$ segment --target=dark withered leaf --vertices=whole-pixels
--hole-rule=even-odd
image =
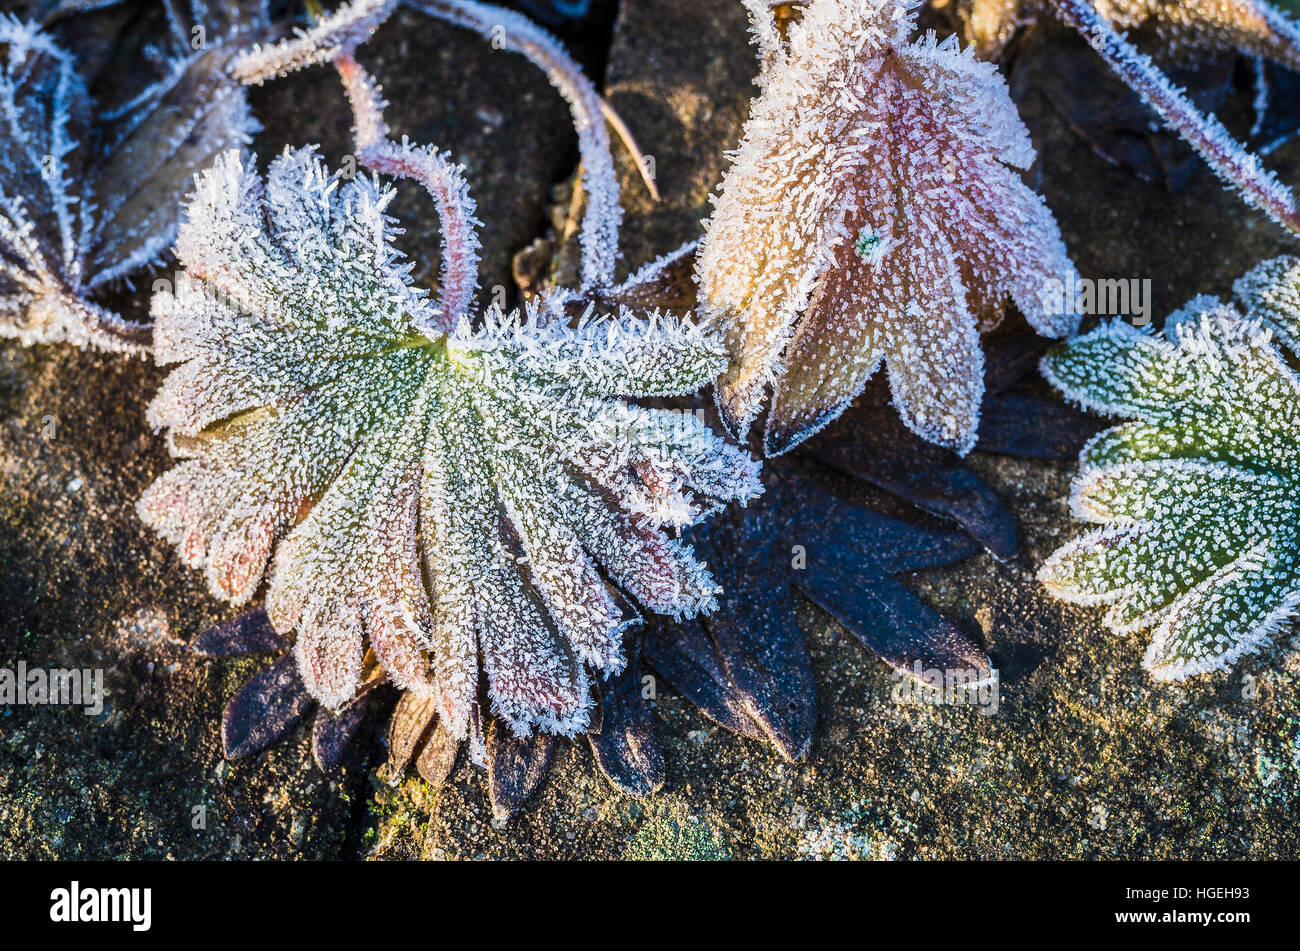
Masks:
[[[194,173],[208,166],[222,151],[246,146],[257,127],[249,109],[244,89],[225,70],[238,49],[223,45],[191,57],[173,85],[162,85],[106,132],[105,150],[91,190],[98,217],[96,239],[88,260],[89,287],[116,279],[161,256],[174,241],[183,200],[193,187]]]
[[[1182,188],[1200,163],[1193,148],[1166,127],[1138,94],[1124,84],[1104,61],[1082,42],[1063,39],[1064,28],[1055,25],[1030,31],[1017,48],[1012,97],[1017,98],[1031,90],[1040,92],[1077,135],[1098,154],[1113,163],[1129,168],[1144,180],[1176,190]],[[1219,114],[1231,88],[1234,55],[1216,55],[1201,62],[1194,68],[1168,67],[1169,77],[1187,92],[1189,98],[1201,113]]]
[[[455,767],[461,743],[449,734],[440,718],[417,757],[415,765],[418,773],[425,781],[435,787],[441,786],[451,774]]]
[[[554,735],[537,729],[529,736],[521,739],[515,736],[505,724],[493,718],[488,728],[486,736],[488,768],[489,794],[494,814],[501,822],[512,816],[543,780],[549,767],[556,740]]]
[[[57,19],[58,35],[14,18],[0,16],[0,114],[8,131],[0,140],[0,335],[15,337],[28,344],[62,342],[111,350],[144,350],[149,344],[149,326],[128,321],[103,307],[97,299],[103,287],[160,261],[176,238],[182,204],[196,174],[224,150],[246,146],[256,126],[243,88],[226,67],[239,48],[271,35],[261,2],[230,3],[214,14],[199,2],[154,13],[152,22],[129,19],[115,6],[106,13],[88,12],[95,4],[73,4],[39,10]],[[102,42],[103,34],[132,36],[122,64]],[[88,70],[102,73],[90,91]]]
[[[620,675],[597,680],[596,690],[600,711],[587,734],[597,765],[608,780],[625,794],[637,797],[647,796],[661,789],[666,776],[662,750],[655,734],[649,699],[643,695],[643,672],[635,640],[628,645],[628,664]]]
[[[693,533],[691,539],[714,571],[722,590],[718,610],[701,624],[719,661],[725,680],[738,698],[748,718],[759,725],[767,739],[788,759],[797,762],[808,756],[816,724],[816,687],[803,634],[796,616],[796,606],[790,585],[796,533],[788,519],[788,507],[798,501],[778,485],[774,496],[770,478],[764,496],[744,509],[734,509],[720,516],[710,531]],[[769,462],[770,471],[785,468],[778,462]]]
[[[893,574],[952,563],[978,551],[979,545],[965,532],[926,530],[836,497],[807,472],[808,463],[782,458],[769,461],[766,494],[744,509],[732,510],[689,532],[689,539],[709,563],[723,588],[718,611],[702,622],[650,624],[643,641],[644,658],[680,692],[713,721],[738,733],[770,742],[789,760],[798,761],[809,755],[816,725],[816,688],[804,636],[797,619],[796,589],[804,592],[890,665],[909,674],[918,660],[926,668],[990,670],[992,664],[977,644],[894,579]]]
[[[1096,419],[1057,401],[1033,397],[1000,396],[986,400],[982,411],[981,428],[977,449],[1001,454],[1038,459],[1062,459],[1075,457],[1089,438],[1101,427]]]
[[[336,712],[324,707],[318,707],[314,720],[312,739],[312,756],[318,767],[327,774],[334,773],[374,712],[379,693],[372,689],[362,693],[356,698]]]
[[[773,466],[766,494],[737,524],[732,538],[716,537],[710,550],[720,555],[727,550],[745,553],[743,566],[752,603],[765,604],[761,613],[752,615],[742,595],[730,623],[746,629],[754,642],[790,642],[797,631],[792,610],[779,616],[766,606],[774,602],[770,594],[760,601],[752,597],[760,591],[788,591],[793,587],[805,593],[891,666],[908,671],[917,660],[927,665],[940,658],[963,659],[943,666],[988,669],[991,665],[983,650],[896,580],[894,574],[951,564],[979,551],[978,543],[964,532],[928,530],[838,498],[813,478],[788,466]],[[789,697],[798,687],[786,674]],[[810,672],[806,692],[812,694]],[[775,627],[775,638],[766,634]]]
[[[1001,334],[985,342],[985,397],[1000,395],[1026,377],[1035,374],[1040,359],[1050,348],[1053,342],[1031,331],[1025,330],[1017,330]]]
[[[210,658],[229,657],[252,653],[288,650],[289,641],[274,630],[264,609],[259,607],[230,620],[217,624],[198,635],[190,644],[191,650],[201,656]]]
[[[842,577],[826,572],[810,576],[799,588],[871,650],[897,670],[911,673],[917,663],[923,669],[974,671],[986,676],[990,670],[987,656],[951,622],[920,600],[903,585],[892,579],[878,579],[870,591],[848,585]]]
[[[1000,559],[1012,558],[1019,548],[1014,518],[995,492],[955,453],[919,439],[903,426],[887,403],[890,395],[882,380],[873,380],[851,410],[803,446],[802,452],[839,471],[873,484],[933,515],[951,519]],[[1082,414],[1054,401],[1004,395],[1008,390],[1032,372],[1050,342],[1030,331],[1013,331],[991,338],[985,345],[985,398],[982,406],[978,449],[1031,458],[1072,458],[1096,427]]]
[[[921,441],[897,421],[884,384],[873,381],[851,410],[788,457],[768,460],[765,494],[758,501],[691,530],[687,537],[712,568],[723,590],[719,610],[704,621],[681,624],[649,623],[642,647],[646,661],[710,719],[739,734],[771,742],[789,760],[808,755],[816,724],[816,691],[806,644],[797,619],[796,589],[802,592],[896,670],[911,674],[916,666],[987,673],[993,663],[969,636],[911,592],[894,574],[953,563],[985,547],[1000,557],[1012,557],[1018,548],[1014,520],[993,491],[954,453]],[[1037,335],[1009,330],[989,339],[986,348],[986,411],[990,417],[989,449],[1038,458],[1073,456],[1094,425],[1057,403],[1005,394],[1035,368],[1044,348]],[[964,532],[927,529],[837,496],[849,475],[929,513],[954,521]],[[1020,414],[1042,413],[1042,426]]]
[[[389,724],[388,737],[389,755],[386,767],[389,777],[394,780],[405,773],[420,746],[432,734],[437,718],[437,701],[435,697],[404,691],[397,703]]]
[[[222,724],[223,753],[227,759],[240,759],[258,752],[280,739],[292,729],[314,704],[301,682],[292,655],[286,655],[250,679],[228,703],[224,712]]]
[[[745,704],[747,712],[786,759],[797,762],[805,759],[810,751],[817,720],[815,683],[805,642],[792,613],[787,613],[785,622],[773,617],[772,623],[760,632],[733,617],[710,619],[706,624],[726,671]]]
[[[749,716],[745,704],[727,675],[725,665],[702,626],[694,622],[673,623],[649,619],[643,646],[643,654],[647,662],[679,692],[711,720],[738,734],[765,741],[768,737],[762,726]]]
[[[1036,367],[1052,343],[1030,332],[1015,332],[992,341],[986,348],[985,398],[981,411],[981,424],[977,449],[1000,454],[1037,459],[1074,459],[1087,440],[1100,428],[1096,420],[1056,399],[1009,395],[1005,392],[1029,375],[1037,377]]]
[[[891,409],[868,405],[855,407],[808,443],[805,452],[838,470],[864,480],[902,498],[929,513],[952,519],[999,558],[1010,558],[1017,552],[1018,540],[1014,519],[992,489],[981,480],[955,452],[922,441],[908,431]]]

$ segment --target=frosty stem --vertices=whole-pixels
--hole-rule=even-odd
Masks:
[[[391,141],[382,110],[385,104],[371,76],[356,60],[350,51],[343,50],[333,58],[353,111],[355,143],[358,163],[376,172],[408,178],[424,186],[434,200],[438,210],[442,240],[441,323],[435,330],[444,333],[452,331],[458,319],[468,313],[478,279],[478,241],[475,231],[474,205],[460,169],[431,148],[412,146],[404,140],[400,145]]]
[[[260,84],[268,79],[286,74],[308,66],[332,60],[342,52],[350,51],[370,36],[389,17],[397,0],[353,0],[305,30],[285,40],[265,48],[257,47],[242,54],[233,61],[230,71],[234,78],[245,85]]]
[[[1214,116],[1202,116],[1196,108],[1147,55],[1138,50],[1101,18],[1088,0],[1057,0],[1055,7],[1063,20],[1079,32],[1130,88],[1136,91],[1162,118],[1194,147],[1221,178],[1239,188],[1248,202],[1262,209],[1276,221],[1294,233],[1300,233],[1300,209],[1292,192],[1260,164],[1259,160],[1234,139]]]
[[[478,32],[498,48],[519,53],[541,68],[570,106],[582,158],[582,184],[588,200],[581,233],[583,290],[613,285],[622,210],[604,117],[611,112],[582,70],[556,38],[516,12],[469,0],[404,0],[410,6],[426,14]],[[628,135],[629,147],[637,157],[643,176],[650,181],[639,151]],[[614,126],[621,135],[626,133],[626,127],[619,121]]]

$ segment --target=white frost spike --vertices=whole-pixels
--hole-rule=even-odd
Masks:
[[[938,43],[932,34],[912,43],[915,8],[898,0],[811,0],[780,53],[774,52],[732,167],[723,181],[698,261],[703,311],[724,325],[734,362],[717,386],[719,408],[732,431],[744,435],[759,413],[769,386],[775,388],[763,443],[769,455],[787,451],[840,415],[884,361],[903,422],[922,437],[964,453],[975,443],[983,384],[979,332],[996,324],[1009,296],[1041,333],[1060,337],[1074,330],[1074,320],[1044,311],[1040,294],[1049,281],[1067,282],[1073,270],[1050,210],[1017,174],[1033,162],[1033,149],[1000,75],[949,40]],[[761,2],[750,6],[766,36]]]
[[[742,0],[750,19],[751,41],[758,47],[760,62],[760,75],[758,79],[760,85],[770,71],[781,63],[784,54],[783,45],[773,12],[771,0]]]
[[[483,665],[494,712],[521,734],[535,728],[573,734],[588,724],[590,666],[604,673],[621,667],[621,633],[631,623],[613,586],[652,612],[686,615],[713,609],[717,587],[688,547],[664,531],[759,493],[758,463],[711,432],[694,415],[639,407],[617,398],[692,393],[727,364],[721,344],[695,325],[665,316],[642,322],[625,313],[568,324],[536,305],[521,313],[488,312],[476,332],[464,313],[451,333],[392,246],[393,223],[384,212],[394,193],[364,175],[346,183],[328,175],[311,150],[282,154],[261,178],[232,151],[200,177],[176,247],[188,279],[154,298],[158,361],[176,364],[148,410],[181,462],[149,487],[138,506],[142,519],[175,545],[186,563],[204,572],[214,595],[242,604],[269,578],[267,611],[278,631],[296,634],[295,654],[310,691],[334,706],[355,694],[367,644],[396,684],[436,695],[448,729],[462,738],[469,729]]]
[[[1185,138],[1225,182],[1237,188],[1248,203],[1262,210],[1280,224],[1294,233],[1300,233],[1300,208],[1292,191],[1285,186],[1232,136],[1214,116],[1202,115],[1183,93],[1150,59],[1120,36],[1096,11],[1089,0],[1055,0],[1057,9],[1063,20],[1079,31],[1129,87],[1135,90],[1168,124]]]
[[[1266,262],[1236,284],[1244,313],[1209,297],[1198,297],[1167,323],[1163,334],[1146,333],[1118,320],[1056,349],[1043,360],[1043,374],[1073,402],[1128,420],[1099,434],[1083,449],[1070,500],[1072,514],[1099,526],[1061,548],[1041,567],[1039,578],[1055,596],[1078,604],[1108,607],[1105,622],[1114,631],[1155,630],[1144,664],[1157,680],[1174,680],[1231,666],[1240,656],[1259,650],[1300,605],[1300,377],[1274,342],[1272,327],[1292,349],[1300,322],[1300,268],[1294,258]]]

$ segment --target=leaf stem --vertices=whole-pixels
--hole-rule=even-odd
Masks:
[[[1056,0],[1055,8],[1063,21],[1078,31],[1129,87],[1138,93],[1165,121],[1191,144],[1222,179],[1240,189],[1247,202],[1263,210],[1279,223],[1294,233],[1300,234],[1300,209],[1292,192],[1230,135],[1217,118],[1200,114],[1184,94],[1152,61],[1113,29],[1096,11],[1089,0]]]

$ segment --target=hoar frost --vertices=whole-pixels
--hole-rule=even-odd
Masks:
[[[1285,257],[1262,264],[1235,285],[1242,310],[1202,296],[1168,319],[1163,335],[1142,332],[1118,320],[1050,352],[1041,365],[1045,376],[1068,397],[1093,410],[1129,420],[1098,435],[1084,448],[1069,499],[1073,515],[1100,526],[1061,548],[1043,565],[1038,577],[1054,595],[1078,604],[1108,606],[1105,624],[1118,633],[1154,628],[1144,664],[1156,679],[1173,680],[1229,666],[1243,655],[1260,649],[1300,602],[1300,379],[1275,337],[1295,355],[1300,332],[1300,260]]]
[[[783,44],[763,2],[750,3],[765,66],[742,144],[722,185],[698,261],[703,311],[724,326],[734,362],[718,383],[718,403],[730,428],[743,435],[758,416],[769,384],[773,392],[764,445],[769,454],[784,452],[824,427],[851,403],[883,361],[887,367],[895,404],[908,427],[924,438],[964,453],[974,446],[984,379],[979,334],[999,322],[1006,297],[1013,299],[1036,329],[1051,337],[1073,330],[1075,319],[1043,312],[1038,290],[1049,280],[1064,280],[1074,272],[1049,209],[1018,175],[1035,156],[1001,76],[950,40],[909,42],[916,11],[898,0],[811,0]]]
[[[269,28],[263,7],[251,2],[241,18],[234,9],[215,14],[196,1],[190,8],[195,19],[212,27],[202,48],[193,49],[188,24],[168,9],[171,34],[163,54],[163,76],[111,111],[92,101],[76,59],[36,25],[0,14],[0,336],[14,337],[26,344],[63,342],[109,350],[144,351],[149,344],[149,327],[127,321],[95,301],[98,291],[160,261],[175,239],[181,201],[197,171],[230,147],[242,147],[256,128],[242,86],[226,69],[237,45],[264,35]]]
[[[618,399],[694,392],[726,366],[721,346],[696,327],[667,316],[563,319],[563,294],[511,315],[489,310],[478,331],[415,288],[391,244],[393,230],[384,210],[394,193],[364,176],[342,184],[306,149],[272,162],[265,183],[232,152],[200,178],[176,247],[188,278],[153,301],[157,361],[176,365],[148,411],[182,463],[156,480],[139,503],[140,514],[205,575],[215,596],[246,603],[268,575],[267,609],[277,630],[295,633],[298,664],[310,691],[329,706],[344,703],[357,689],[367,644],[395,684],[434,694],[452,735],[464,735],[484,670],[493,710],[521,734],[534,727],[571,734],[588,723],[588,666],[607,672],[621,668],[621,631],[637,618],[628,598],[655,612],[687,616],[714,608],[717,587],[690,549],[666,532],[761,491],[755,461],[717,437],[692,414],[643,408]],[[477,265],[472,246],[460,245],[443,256]],[[447,197],[472,224],[472,204],[454,189]],[[407,151],[400,154],[436,163],[436,154]]]

